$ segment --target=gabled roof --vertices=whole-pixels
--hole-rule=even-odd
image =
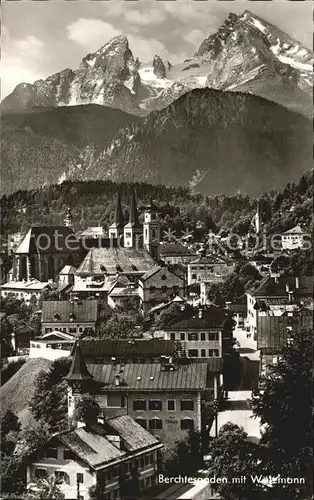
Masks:
[[[75,381],[90,380],[94,377],[89,373],[83,355],[80,348],[79,342],[76,342],[74,349],[74,352],[69,372],[65,378],[66,380],[71,381]]]
[[[190,250],[186,248],[183,244],[179,242],[172,243],[168,242],[170,243],[162,243],[159,248],[160,252],[160,256],[172,256],[189,255],[193,255]]]
[[[117,417],[111,418],[105,421],[105,427],[107,426],[115,431],[122,438],[123,444],[127,451],[133,453],[146,448],[159,444],[158,439],[151,434],[146,430],[132,418],[128,415],[124,415]]]
[[[183,278],[179,276],[174,272],[170,269],[164,266],[155,266],[143,275],[140,279],[142,282],[146,281],[150,278],[155,275],[159,272],[162,272],[166,274],[169,273],[178,278],[183,282],[184,280]]]
[[[64,323],[79,323],[96,322],[98,315],[98,304],[97,300],[83,300],[78,302],[62,301],[43,301],[42,306],[42,323],[52,322],[57,324]]]
[[[62,332],[58,330],[57,330],[50,331],[52,332],[42,334],[40,337],[36,338],[36,340],[49,340],[50,337],[56,337],[60,339],[61,340],[65,340],[74,341],[76,337],[74,335],[67,333]]]
[[[59,275],[74,275],[76,272],[76,267],[69,265],[65,265],[59,273]]]
[[[76,235],[71,227],[61,226],[32,226],[29,230],[18,247],[15,252],[17,254],[30,254],[39,253],[39,254],[55,252],[56,253],[64,252],[69,253],[73,253],[73,247],[76,242]],[[71,238],[71,244],[67,246],[67,238]],[[78,246],[78,239],[77,244]]]
[[[132,340],[128,339],[82,339],[80,342],[80,349],[86,359],[91,357],[112,356],[122,357],[131,356],[148,356],[157,357],[163,355],[167,355],[171,356],[174,352],[175,348],[175,342],[171,340],[155,339],[136,339]]]
[[[128,363],[123,366],[121,365],[105,364],[101,365],[97,364],[88,364],[88,370],[93,376],[95,381],[101,383],[105,390],[124,391],[185,391],[196,392],[205,390],[208,386],[208,378],[210,373],[217,373],[221,372],[223,362],[222,358],[211,358],[206,362],[192,363],[187,360],[187,364],[179,364],[175,366],[173,370],[165,369],[161,363],[152,363],[138,364]],[[121,385],[116,385],[116,374],[119,374]]]
[[[78,275],[98,275],[106,273],[116,275],[118,271],[116,269],[121,269],[120,273],[129,274],[143,274],[155,266],[155,261],[145,249],[138,249],[118,247],[116,248],[95,248],[91,249],[81,264],[77,272]],[[106,271],[102,271],[101,268],[105,268]]]
[[[25,292],[30,291],[28,292],[35,291],[40,291],[47,287],[48,288],[50,288],[50,284],[47,282],[41,282],[36,280],[32,280],[30,281],[10,281],[1,285],[0,286],[1,289],[8,290],[21,290]]]
[[[296,234],[294,235],[301,234],[299,235],[303,234],[303,235],[307,233],[302,229],[303,228],[299,225],[297,225],[292,228],[282,233],[282,235],[286,235],[293,234],[291,235]]]

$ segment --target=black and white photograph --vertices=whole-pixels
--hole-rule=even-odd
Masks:
[[[10,500],[313,500],[313,62],[313,3],[309,0],[238,1],[156,0],[3,0],[1,8],[1,222],[0,241],[1,263],[0,294],[1,343],[0,412],[0,499]]]

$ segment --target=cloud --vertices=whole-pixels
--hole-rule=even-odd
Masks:
[[[204,31],[203,31],[199,29],[195,29],[191,31],[184,35],[184,39],[195,47],[200,45],[200,44],[204,39]]]
[[[43,77],[40,67],[44,51],[44,43],[36,37],[29,35],[20,39],[14,39],[11,35],[8,29],[4,28],[2,35],[2,46],[1,69],[2,78],[1,79],[1,97],[3,98],[12,91],[13,88],[20,83],[31,83]]]
[[[122,34],[121,32],[108,23],[96,18],[81,18],[66,26],[67,36],[69,40],[73,41],[82,46],[88,51],[92,52],[98,49],[111,39]]]
[[[166,20],[167,16],[167,12],[160,8],[152,7],[150,4],[149,7],[145,6],[145,8],[141,10],[137,8],[133,8],[125,9],[124,16],[124,20],[132,25],[134,29],[134,25],[142,27],[143,26],[152,26],[156,25],[161,24]]]

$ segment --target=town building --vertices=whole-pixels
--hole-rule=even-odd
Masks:
[[[194,260],[197,258],[197,254],[191,251],[185,246],[180,242],[161,242],[159,249],[159,255],[160,259],[168,265],[177,264],[183,264],[185,265],[192,260]]]
[[[232,316],[230,312],[222,308],[214,306],[208,306],[195,308],[187,305],[183,310],[179,310],[176,315],[167,322],[162,328],[164,339],[178,341],[182,342],[182,348],[189,358],[221,358],[232,349],[233,341],[233,323]]]
[[[57,330],[74,335],[78,337],[85,333],[91,332],[95,329],[98,316],[98,300],[88,300],[74,301],[43,301],[42,306],[42,311],[41,326],[43,334],[50,333],[54,330]]]
[[[66,264],[77,266],[81,259],[81,250],[79,242],[72,228],[68,226],[33,226],[29,230],[20,244],[15,251],[13,259],[13,279],[17,281],[36,279],[42,282],[46,282],[50,280],[56,281],[59,272],[63,269]]]
[[[157,482],[159,453],[163,446],[158,439],[136,422],[128,414],[107,419],[102,423],[83,425],[79,423],[76,428],[55,434],[46,444],[30,457],[27,467],[27,485],[29,490],[38,479],[54,476],[59,480],[61,490],[67,500],[79,499],[88,500],[94,497],[91,488],[97,486],[102,489],[102,499],[137,498],[141,491],[148,488]]]
[[[108,303],[108,298],[109,294],[117,279],[114,275],[106,276],[103,272],[99,272],[101,273],[88,276],[83,274],[75,276],[75,283],[71,290],[71,297],[81,300],[92,299],[98,300],[100,302],[104,303]]]
[[[227,309],[231,311],[233,320],[235,321],[235,329],[244,329],[246,325],[247,311],[247,303],[246,299],[239,299],[234,302],[227,302],[226,305]]]
[[[37,302],[40,299],[44,290],[48,290],[51,289],[51,284],[47,282],[41,282],[35,279],[32,279],[28,281],[10,281],[0,286],[1,296],[3,299],[10,295],[14,296],[16,299],[23,300],[28,304],[30,304],[31,300],[35,298]]]
[[[256,339],[259,316],[267,310],[271,311],[271,314],[279,316],[294,304],[301,306],[305,299],[313,298],[313,282],[312,277],[304,276],[297,277],[287,276],[266,276],[261,282],[246,291],[247,301],[247,313],[246,328],[249,334]]]
[[[138,287],[138,291],[140,299],[140,305],[142,313],[146,315],[151,308],[166,301],[167,301],[175,296],[183,297],[185,292],[185,280],[166,266],[154,266],[139,279]]]
[[[160,224],[159,220],[158,209],[151,198],[148,206],[141,208],[144,210],[143,233],[143,243],[144,247],[154,259],[159,260],[160,232]]]
[[[309,241],[310,236],[300,225],[296,225],[296,226],[288,230],[281,234],[281,242],[283,250],[291,250],[303,248],[304,245],[307,240]]]
[[[131,282],[124,276],[120,277],[112,286],[109,292],[108,297],[108,305],[112,308],[119,308],[127,310],[131,307],[134,309],[139,309],[139,305],[140,301],[139,296],[139,290],[137,285]],[[125,281],[121,279],[123,277]]]
[[[147,315],[150,320],[154,322],[166,311],[172,306],[178,306],[182,308],[185,307],[186,299],[182,298],[178,296],[175,296],[174,298],[168,301],[164,302],[161,303],[153,307],[148,311]]]
[[[235,266],[235,262],[230,261],[223,258],[212,255],[208,256],[201,256],[187,264],[187,282],[188,286],[195,284],[205,283],[206,284],[219,283],[224,281],[228,275],[234,272]]]
[[[69,386],[68,399],[68,412],[70,422],[75,412],[76,399],[82,394],[87,394],[92,390],[105,416],[129,415],[164,443],[171,443],[177,438],[183,438],[188,430],[203,431],[208,419],[202,413],[202,401],[216,398],[219,392],[222,381],[222,358],[217,358],[202,362],[192,363],[186,358],[173,358],[161,357],[159,363],[93,364],[86,364],[79,344],[77,342],[69,373],[66,378]]]

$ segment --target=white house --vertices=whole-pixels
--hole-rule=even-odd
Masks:
[[[55,360],[62,357],[66,357],[70,356],[73,347],[76,339],[76,337],[70,334],[65,333],[57,330],[52,331],[52,332],[41,335],[41,336],[30,341],[29,358],[42,358],[50,360]]]
[[[304,246],[304,241],[306,237],[309,237],[309,234],[304,231],[301,227],[300,225],[296,225],[296,226],[289,230],[281,234],[282,249],[287,250],[291,250],[301,248]]]
[[[33,295],[37,300],[40,299],[42,292],[46,289],[50,289],[51,285],[47,282],[41,282],[34,279],[29,281],[10,281],[0,286],[1,293],[1,297],[4,298],[8,296],[9,294],[13,294],[17,299],[23,300],[27,303],[29,303]]]

